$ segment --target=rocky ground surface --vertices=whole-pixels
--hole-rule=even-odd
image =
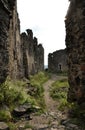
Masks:
[[[70,119],[68,119],[68,115],[67,112],[62,112],[58,110],[58,108],[59,102],[53,100],[50,96],[49,92],[51,84],[56,80],[62,79],[63,78],[67,78],[63,76],[57,76],[53,75],[52,78],[45,83],[44,84],[43,86],[45,91],[44,90],[44,95],[46,106],[46,112],[40,115],[36,115],[36,113],[32,114],[31,115],[31,119],[29,120],[29,126],[32,126],[32,128],[28,128],[25,130],[80,130],[80,128],[78,128],[78,126],[69,122]],[[23,128],[26,123],[28,123],[28,120],[27,122],[20,123],[20,130],[21,130],[21,126]]]
[[[53,75],[51,79],[49,79],[46,83],[45,82],[43,86],[45,91],[44,90],[44,95],[46,106],[46,110],[43,114],[39,115],[40,114],[33,113],[30,115],[24,115],[24,118],[22,115],[20,121],[15,122],[16,124],[17,126],[18,124],[18,129],[16,130],[85,130],[85,129],[81,128],[75,124],[74,124],[70,122],[70,117],[69,119],[67,111],[62,111],[64,112],[59,111],[58,108],[59,102],[57,101],[55,101],[51,98],[49,93],[51,84],[56,80],[62,79],[63,78],[67,78],[62,76],[57,76]],[[22,111],[26,110],[29,106],[28,106],[24,105],[26,106],[22,106],[20,108],[16,108],[16,110],[14,111],[18,112],[18,110],[22,110],[21,111],[20,115],[22,112]],[[1,126],[0,130],[9,130],[8,126],[2,122],[0,128]],[[21,109],[22,107],[24,108],[22,109]]]

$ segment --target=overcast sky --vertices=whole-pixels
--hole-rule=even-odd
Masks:
[[[69,3],[68,0],[17,0],[18,7],[18,11],[21,24],[21,32],[23,32],[27,29],[32,29],[33,31],[34,36],[38,38],[38,43],[42,43],[43,46],[45,50],[45,65],[47,65],[47,59],[48,53],[52,53],[54,51],[65,48],[65,26],[64,21],[65,17],[68,7]]]

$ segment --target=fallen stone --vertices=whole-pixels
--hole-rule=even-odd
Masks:
[[[7,124],[3,122],[0,122],[0,130],[9,130],[9,128]]]
[[[18,128],[20,129],[18,130],[23,130],[25,126],[25,124],[21,123],[23,124],[20,124]]]
[[[31,105],[27,104],[23,104],[25,105],[21,105],[17,107],[13,110],[13,115],[18,117],[21,116],[22,116],[27,113],[28,114],[29,113],[30,114],[31,113],[31,109],[32,109]]]
[[[16,107],[13,111],[13,115],[19,117],[17,116],[21,116],[25,114],[27,110],[24,108],[20,106],[18,107]]]
[[[67,125],[68,124],[70,119],[62,119],[61,121],[61,125]]]
[[[25,104],[21,106],[25,109],[27,109],[25,110],[29,113],[32,112],[32,108],[31,104]]]
[[[59,122],[58,124],[58,121],[53,121],[51,125],[52,126],[58,126]]]
[[[61,125],[59,127],[58,125],[58,130],[65,130],[65,126]]]
[[[32,116],[31,118],[29,114],[23,114],[25,115],[21,116],[21,120],[32,120]]]
[[[66,126],[66,130],[79,130],[78,126],[74,124],[69,124]]]
[[[40,110],[41,108],[38,106],[33,106],[32,108],[32,112],[34,112],[34,113]]]

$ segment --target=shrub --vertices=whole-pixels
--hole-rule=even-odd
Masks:
[[[10,111],[6,110],[0,110],[0,121],[10,121],[12,118]]]
[[[32,102],[33,104],[34,101],[32,97],[28,94],[27,93],[25,88],[26,84],[26,82],[18,81],[14,81],[6,80],[6,82],[1,85],[0,88],[0,104],[4,104],[10,107],[13,105],[13,106],[16,105],[22,104],[26,102]]]

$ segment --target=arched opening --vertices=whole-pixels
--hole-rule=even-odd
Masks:
[[[62,71],[62,65],[60,64],[58,65],[59,71]]]

